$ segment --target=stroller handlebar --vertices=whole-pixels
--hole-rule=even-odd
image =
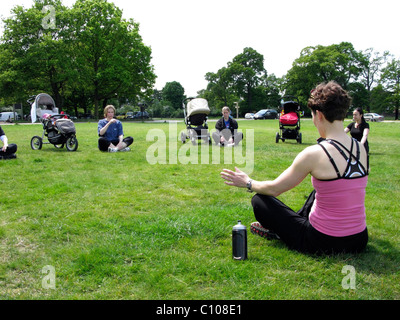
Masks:
[[[36,97],[37,96],[30,96],[27,101],[31,106],[34,102]]]

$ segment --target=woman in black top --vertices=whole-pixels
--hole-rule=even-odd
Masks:
[[[364,114],[362,108],[358,107],[354,110],[353,114],[353,118],[354,122],[350,123],[344,130],[346,133],[350,132],[351,136],[361,143],[365,148],[368,154],[369,152],[369,147],[367,139],[368,138],[369,130],[369,124],[365,121],[364,116]]]

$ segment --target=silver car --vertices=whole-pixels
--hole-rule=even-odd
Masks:
[[[364,116],[365,120],[368,121],[376,122],[380,122],[384,120],[384,116],[382,116],[376,113],[365,113]]]

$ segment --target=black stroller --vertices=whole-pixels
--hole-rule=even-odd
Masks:
[[[276,143],[279,143],[279,140],[285,141],[287,139],[295,139],[298,143],[302,144],[302,134],[300,131],[300,105],[297,99],[292,97],[283,97],[281,103],[279,123],[280,132],[276,132]],[[290,100],[285,101],[285,98],[289,98]]]
[[[210,110],[206,99],[198,98],[188,98],[183,101],[183,106],[185,122],[187,130],[187,134],[183,132],[181,134],[181,139],[182,143],[185,143],[187,139],[191,139],[192,144],[196,144],[198,140],[203,140],[211,145],[211,139],[210,135],[208,131],[208,126],[207,121]],[[186,107],[185,103],[188,102]]]
[[[50,95],[42,93],[28,100],[31,105],[31,119],[32,123],[35,123],[38,117],[43,126],[43,132],[42,136],[34,136],[31,140],[31,148],[34,150],[41,150],[43,144],[52,144],[57,148],[62,149],[65,144],[67,151],[76,151],[78,147],[78,141],[76,137],[76,130],[74,124],[67,114],[59,114],[54,101]],[[47,137],[48,142],[44,142],[44,137]]]

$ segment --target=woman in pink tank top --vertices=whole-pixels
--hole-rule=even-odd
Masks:
[[[250,179],[248,175],[237,168],[233,171],[225,168],[221,175],[227,185],[245,188],[257,194],[252,198],[253,210],[257,221],[251,224],[251,232],[269,239],[279,239],[286,243],[289,248],[308,253],[324,254],[348,252],[359,252],[366,248],[368,240],[364,200],[369,168],[368,156],[364,148],[360,148],[359,143],[345,134],[343,121],[351,104],[351,97],[340,85],[333,81],[319,85],[312,91],[307,105],[311,109],[313,121],[321,137],[316,145],[308,147],[298,154],[291,166],[282,172],[276,179],[267,181],[257,181]],[[309,196],[302,209],[296,212],[277,199],[279,195],[295,187],[305,179],[310,174],[314,190]]]

